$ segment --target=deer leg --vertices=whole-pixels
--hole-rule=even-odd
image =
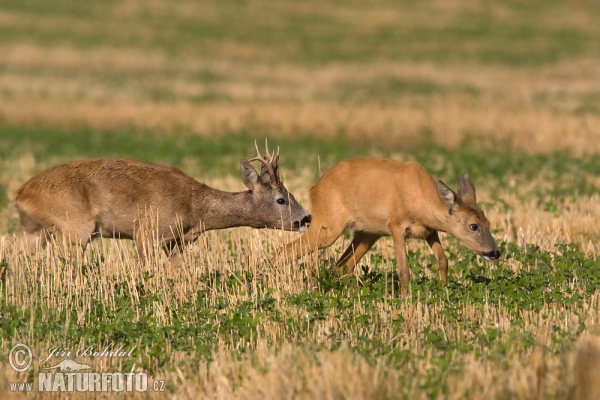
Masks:
[[[437,231],[433,231],[426,239],[436,258],[438,262],[440,270],[440,277],[444,284],[448,283],[447,277],[448,267],[448,260],[446,256],[440,241],[439,236]]]
[[[408,297],[408,288],[410,281],[410,272],[408,264],[407,254],[406,249],[406,240],[403,228],[397,227],[392,229],[392,235],[395,249],[398,272],[400,282],[401,290],[402,297]]]
[[[282,258],[299,259],[308,254],[316,250],[315,242],[316,244],[316,229],[312,229],[309,226],[307,232],[303,233],[299,238],[285,245],[283,249],[278,250],[275,255],[275,260]]]
[[[182,262],[181,258],[181,254],[183,249],[183,242],[177,242],[176,240],[172,240],[164,243],[163,250],[169,259],[172,265],[177,268],[181,266]]]
[[[41,228],[39,230],[31,231],[22,230],[20,235],[22,239],[24,244],[25,252],[28,254],[35,252],[39,248],[44,248],[48,241],[48,237],[51,235],[45,230]]]
[[[145,262],[147,257],[151,250],[153,240],[151,235],[146,234],[143,229],[138,228],[134,234],[137,253],[138,257],[141,261]]]
[[[306,233],[302,234],[299,238],[287,244],[284,249],[277,252],[275,259],[280,258],[282,252],[284,257],[289,257],[298,259],[314,251],[322,249],[331,246],[343,233],[346,225],[336,224],[325,227],[321,225],[313,220]]]
[[[356,231],[352,242],[342,255],[336,264],[340,273],[340,275],[343,274],[343,266],[348,266],[347,272],[349,275],[353,274],[355,266],[358,262],[375,243],[375,242],[382,236],[360,231]]]
[[[23,241],[26,253],[33,253],[38,247],[43,248],[47,243],[50,233],[46,230],[42,224],[32,218],[26,213],[19,210],[21,226],[20,236]]]
[[[72,265],[76,265],[80,263],[82,259],[87,245],[90,241],[95,228],[95,221],[92,220],[88,221],[62,221],[52,224],[50,229],[42,229],[39,235],[39,245],[42,246],[46,244],[50,236],[56,237],[61,245],[55,247],[56,254]],[[73,270],[73,276],[75,276],[75,270]]]
[[[79,226],[70,226],[68,225],[58,230],[55,234],[57,237],[61,237],[70,247],[77,246],[81,246],[84,250],[90,241],[95,229],[95,221],[91,220],[83,223]]]

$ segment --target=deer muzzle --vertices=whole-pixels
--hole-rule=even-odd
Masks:
[[[485,259],[491,261],[499,259],[501,255],[500,251],[497,249],[491,251],[490,252],[482,253],[481,254]]]
[[[302,218],[302,220],[293,222],[293,229],[302,232],[302,233],[306,231],[306,230],[310,224],[312,219],[311,215],[310,214]]]

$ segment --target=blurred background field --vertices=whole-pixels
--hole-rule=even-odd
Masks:
[[[4,319],[1,335],[3,364],[13,341],[29,341],[40,351],[57,344],[125,342],[141,346],[134,364],[168,380],[172,396],[380,398],[521,398],[584,397],[594,389],[580,372],[600,367],[577,354],[598,352],[598,301],[600,233],[600,5],[595,1],[304,1],[146,1],[0,0],[0,260],[4,269],[0,306]],[[367,155],[419,161],[434,175],[454,187],[461,172],[468,171],[505,256],[494,265],[478,259],[447,235],[442,238],[451,259],[450,288],[442,288],[427,247],[411,241],[412,298],[398,301],[392,242],[383,239],[374,249],[358,279],[336,281],[328,263],[343,246],[341,242],[317,258],[288,265],[271,265],[269,252],[295,235],[270,231],[234,230],[212,233],[189,250],[187,269],[178,274],[161,258],[152,266],[136,265],[131,242],[100,244],[76,265],[67,264],[52,249],[32,260],[17,254],[13,237],[19,226],[12,200],[18,187],[45,168],[74,159],[103,156],[128,157],[177,166],[199,180],[227,190],[244,190],[238,172],[240,159],[254,156],[254,140],[262,141],[281,146],[281,169],[287,187],[308,207],[307,190],[320,173],[342,159]],[[0,388],[19,378],[7,369]],[[139,311],[116,318],[119,307]],[[275,385],[283,379],[279,371],[285,371],[288,388]]]
[[[257,2],[129,1],[51,2],[27,0],[18,2],[4,1],[1,6],[0,112],[6,124],[28,127],[43,125],[67,130],[82,126],[98,129],[138,128],[155,130],[178,137],[185,135],[226,135],[241,131],[271,135],[333,137],[404,148],[428,141],[456,147],[468,139],[495,149],[517,149],[531,153],[568,150],[577,154],[597,151],[600,75],[597,59],[600,49],[599,7],[592,1],[503,2],[499,4],[484,1],[366,2]]]

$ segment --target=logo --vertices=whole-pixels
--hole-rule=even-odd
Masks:
[[[145,392],[150,391],[161,392],[165,390],[164,380],[150,380],[146,372],[87,372],[93,367],[66,357],[103,357],[107,358],[124,357],[131,357],[135,347],[128,351],[124,349],[125,345],[118,347],[111,343],[105,349],[97,350],[90,346],[76,351],[57,346],[49,349],[48,356],[39,362],[40,371],[37,375],[37,386],[32,382],[10,382],[10,391],[15,392],[135,392]],[[34,356],[30,347],[26,344],[18,343],[11,348],[8,359],[12,369],[19,373],[26,372],[32,367]],[[48,362],[53,358],[64,358],[59,362]],[[50,366],[43,367],[47,362]],[[42,372],[50,369],[52,372]]]
[[[46,370],[59,368],[61,372],[78,372],[84,370],[91,369],[91,366],[84,364],[80,364],[73,360],[69,359],[65,359],[56,365],[50,367],[42,368],[40,369]]]
[[[9,363],[12,369],[17,372],[21,373],[27,371],[31,367],[33,360],[33,355],[30,347],[22,343],[14,344],[9,353]]]

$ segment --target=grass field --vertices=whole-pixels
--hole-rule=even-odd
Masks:
[[[445,1],[299,2],[138,1],[0,1],[0,373],[2,398],[52,397],[48,395],[11,393],[11,382],[36,381],[51,347],[104,349],[111,344],[133,350],[131,357],[70,357],[98,372],[141,371],[166,382],[165,393],[133,393],[133,397],[209,398],[440,399],[600,399],[600,182],[600,8],[595,1]],[[244,190],[239,174],[239,159],[254,157],[254,139],[281,146],[281,175],[287,187],[306,208],[310,184],[339,160],[365,155],[419,161],[435,176],[455,188],[461,172],[469,173],[503,256],[494,264],[476,256],[449,235],[441,235],[450,263],[448,287],[441,285],[435,260],[425,242],[410,241],[411,295],[401,299],[391,238],[380,241],[364,259],[355,277],[340,279],[332,265],[348,243],[348,236],[320,254],[292,263],[273,263],[270,254],[297,234],[245,228],[209,232],[185,252],[183,267],[175,270],[159,252],[148,264],[137,261],[132,241],[97,241],[80,257],[68,258],[60,241],[31,256],[22,253],[15,237],[20,223],[12,201],[19,186],[48,167],[71,160],[103,156],[129,157],[178,167],[207,184],[230,191]],[[32,370],[18,374],[9,366],[9,351],[16,342],[30,345],[35,356]]]

